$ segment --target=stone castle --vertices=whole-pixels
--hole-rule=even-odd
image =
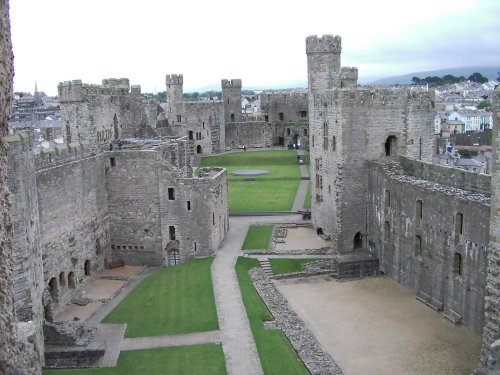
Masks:
[[[110,262],[118,260],[131,265],[168,266],[199,256],[214,255],[229,229],[226,170],[208,167],[195,176],[191,164],[196,154],[213,154],[243,146],[254,147],[295,144],[311,150],[311,175],[313,188],[312,221],[318,232],[333,239],[332,256],[357,258],[362,268],[364,259],[377,259],[379,270],[415,292],[419,298],[455,322],[461,322],[484,337],[479,373],[486,371],[489,348],[500,337],[500,304],[498,293],[499,244],[500,168],[490,177],[428,164],[436,146],[432,135],[433,95],[408,89],[389,90],[357,87],[357,69],[340,67],[341,37],[307,37],[308,93],[262,93],[262,117],[249,119],[241,114],[241,80],[222,80],[222,101],[183,102],[183,75],[166,75],[167,111],[157,118],[157,103],[142,96],[140,86],[130,86],[128,79],[104,79],[101,85],[87,85],[77,80],[59,84],[58,90],[65,130],[65,143],[53,149],[32,150],[29,133],[7,134],[13,72],[10,38],[1,38],[0,104],[2,108],[0,128],[1,214],[0,229],[0,374],[39,374],[44,360],[44,346],[51,343],[78,343],[87,332],[80,324],[60,325],[53,322],[54,314]],[[1,5],[0,24],[2,35],[9,35],[8,2]],[[495,123],[499,124],[500,96],[497,91]]]

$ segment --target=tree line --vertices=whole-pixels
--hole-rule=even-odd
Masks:
[[[445,75],[441,77],[437,76],[428,76],[424,78],[414,77],[412,79],[412,84],[417,85],[424,85],[428,84],[430,86],[437,86],[457,83],[466,81],[467,80],[471,82],[482,83],[490,81],[479,72],[473,72],[467,79],[463,76],[456,76],[449,74]]]

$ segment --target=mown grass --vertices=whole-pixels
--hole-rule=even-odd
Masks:
[[[248,275],[248,271],[254,267],[258,267],[259,263],[257,259],[239,257],[236,264],[236,271],[243,299],[261,363],[265,375],[304,375],[309,373],[293,348],[287,338],[281,330],[267,329],[263,326],[263,321],[268,321],[274,319],[256,291]]]
[[[273,227],[272,225],[251,225],[248,230],[245,240],[242,246],[242,250],[255,250],[268,249],[271,238],[272,237]]]
[[[204,156],[200,162],[200,167],[216,166],[226,168],[228,172],[229,194],[228,199],[230,212],[286,211],[291,210],[300,181],[300,172],[297,162],[297,151],[281,150],[283,151],[262,151],[234,152],[220,155]],[[234,176],[230,173],[239,169],[265,169],[271,173],[265,175],[252,177],[253,181],[248,181],[242,176]]]
[[[194,259],[194,260],[155,272],[134,289],[103,321],[103,323],[127,323],[127,328],[125,334],[127,338],[152,336],[214,330],[218,330],[218,323],[210,269],[214,257]]]
[[[66,370],[44,370],[43,375],[121,375],[125,374],[130,375],[161,375],[165,374],[188,375],[222,375],[227,373],[225,365],[224,355],[220,344],[204,344],[199,345],[128,351],[124,351],[120,353],[116,367],[108,368],[82,369]]]
[[[318,261],[322,259],[314,258],[294,259],[288,258],[268,258],[269,262],[275,274],[281,274],[299,272],[303,271],[303,266],[306,264]]]

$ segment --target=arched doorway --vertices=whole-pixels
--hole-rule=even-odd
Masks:
[[[59,275],[59,285],[62,287],[66,286],[66,282],[65,273],[63,272],[62,271]]]
[[[175,249],[174,249],[170,251],[168,255],[169,262],[169,266],[173,266],[179,264],[180,262],[180,257],[179,250]]]
[[[353,249],[356,250],[361,250],[363,246],[363,240],[361,232],[357,232],[354,237],[353,245]]]
[[[68,273],[68,286],[69,288],[74,289],[75,287],[75,277],[73,272],[69,272],[71,273]]]
[[[196,153],[198,154],[202,154],[202,149],[201,145],[197,145],[196,149]]]
[[[57,280],[54,276],[53,278],[51,278],[48,284],[50,294],[53,300],[57,299],[59,291],[58,287]]]
[[[396,155],[396,150],[397,140],[396,136],[391,135],[386,139],[385,146],[385,155],[388,156],[392,156]]]
[[[86,260],[84,264],[84,270],[85,276],[90,276],[91,274],[91,265],[90,260]]]

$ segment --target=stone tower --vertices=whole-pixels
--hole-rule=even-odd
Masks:
[[[237,122],[241,121],[241,93],[242,83],[241,79],[234,79],[230,80],[225,79],[221,80],[222,94],[222,100],[224,104],[225,120],[226,123],[233,122]]]
[[[414,92],[408,89],[395,90],[362,88],[357,87],[357,68],[340,67],[341,40],[339,36],[326,35],[322,37],[313,36],[306,38],[306,48],[308,67],[310,145],[311,153],[312,203],[313,223],[319,232],[331,237],[334,250],[342,253],[368,249],[367,238],[367,210],[368,168],[366,160],[396,160],[398,156],[405,156],[413,159],[428,160],[432,157],[433,141],[431,128],[434,114],[432,106],[432,94],[425,92]]]
[[[183,74],[172,74],[170,75],[166,75],[166,97],[167,105],[166,116],[170,125],[178,124],[182,122],[182,113],[183,91]]]

